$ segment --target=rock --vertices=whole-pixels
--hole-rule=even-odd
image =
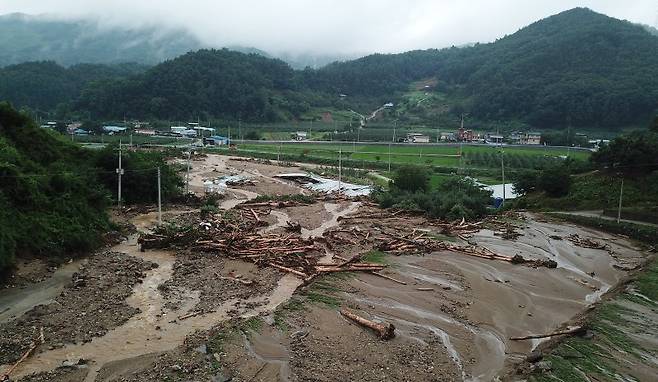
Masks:
[[[306,337],[309,333],[309,331],[305,329],[301,330],[299,330],[292,333],[290,336],[291,339],[301,339]]]
[[[534,351],[532,352],[526,356],[526,361],[531,363],[535,363],[541,361],[543,358],[543,356],[541,352],[537,351]]]

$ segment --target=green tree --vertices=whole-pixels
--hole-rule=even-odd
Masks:
[[[393,187],[403,191],[414,192],[420,191],[423,192],[428,191],[430,179],[428,170],[424,167],[407,165],[409,166],[402,166],[396,170],[393,176]]]
[[[543,191],[549,196],[554,197],[560,197],[565,196],[569,193],[572,182],[568,169],[563,166],[552,166],[540,172],[540,174],[537,183],[538,188]]]

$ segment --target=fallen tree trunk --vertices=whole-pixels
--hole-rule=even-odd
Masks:
[[[510,337],[510,340],[518,341],[519,340],[537,339],[551,337],[560,335],[579,334],[586,332],[586,328],[582,326],[578,326],[573,328],[565,330],[552,332],[553,333],[532,335],[517,337]]]
[[[378,335],[381,339],[386,340],[392,339],[395,335],[395,328],[393,324],[389,323],[377,323],[373,321],[366,319],[355,314],[344,308],[339,311],[342,315],[352,320],[361,325],[372,329],[377,332]]]
[[[403,281],[396,279],[387,275],[382,274],[374,271],[371,271],[372,274],[386,279],[397,283],[403,285],[407,285],[407,283]]]

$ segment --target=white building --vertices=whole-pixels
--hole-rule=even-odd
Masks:
[[[430,139],[429,135],[426,135],[418,133],[408,133],[405,141],[409,143],[429,143]]]

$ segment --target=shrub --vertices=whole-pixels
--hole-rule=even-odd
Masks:
[[[427,169],[417,166],[403,166],[398,168],[393,176],[393,186],[399,190],[410,192],[417,192],[419,191],[424,192],[428,190],[430,182],[430,178]]]

